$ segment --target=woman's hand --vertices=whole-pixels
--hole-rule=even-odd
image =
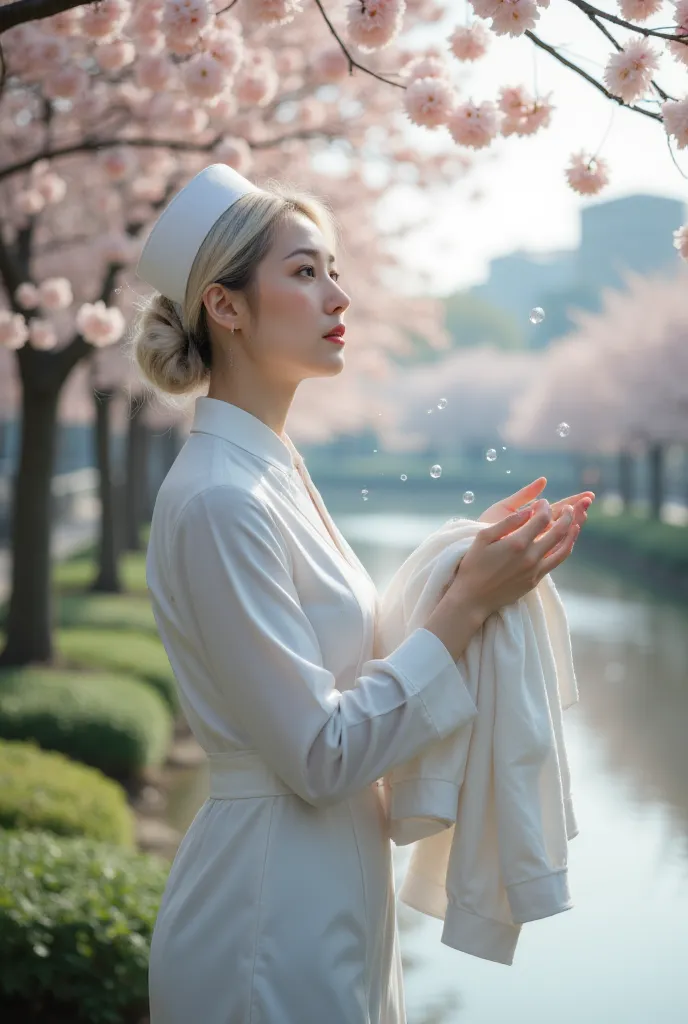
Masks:
[[[492,505],[480,515],[479,521],[494,524],[504,519],[525,505],[534,503],[546,486],[546,477],[542,476],[511,495]],[[585,491],[562,499],[551,504],[552,517],[551,522],[555,522],[561,515],[563,510],[566,506],[571,506],[574,512],[573,519],[573,525],[582,526],[587,517],[587,511],[595,497],[594,491]]]

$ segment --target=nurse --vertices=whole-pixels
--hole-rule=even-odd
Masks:
[[[284,427],[291,403],[302,379],[337,375],[345,369],[344,318],[351,301],[337,273],[336,227],[327,207],[310,195],[257,187],[224,164],[208,166],[175,196],[155,224],[142,253],[137,273],[155,290],[137,320],[130,350],[145,379],[164,396],[195,396],[192,431],[156,496],[147,556],[147,580],[159,632],[175,674],[182,708],[209,761],[210,793],[178,847],[159,910],[149,954],[150,1024],[403,1024],[406,1020],[390,845],[378,783],[383,775],[478,714],[455,663],[489,614],[524,595],[569,556],[585,512],[568,504],[556,518],[546,500],[505,517],[481,530],[431,616],[384,659],[377,655],[375,633],[377,594],[372,580],[334,523]]]

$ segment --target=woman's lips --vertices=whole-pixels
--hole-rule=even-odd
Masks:
[[[344,338],[337,335],[326,335],[325,338],[330,341],[339,345],[344,345],[345,343]]]

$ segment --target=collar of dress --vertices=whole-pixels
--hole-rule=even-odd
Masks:
[[[303,459],[285,432],[282,438],[260,419],[240,407],[225,401],[207,397],[200,397],[196,399],[191,433],[206,433],[218,436],[233,443],[254,455],[289,473],[300,464],[303,464]]]

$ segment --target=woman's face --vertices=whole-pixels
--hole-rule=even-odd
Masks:
[[[248,327],[246,347],[263,371],[295,383],[304,378],[336,374],[344,367],[344,346],[329,339],[324,335],[343,321],[344,314],[350,303],[349,297],[339,284],[336,264],[326,239],[318,227],[304,215],[294,213],[281,224],[272,246],[257,270],[254,307],[258,310]]]

